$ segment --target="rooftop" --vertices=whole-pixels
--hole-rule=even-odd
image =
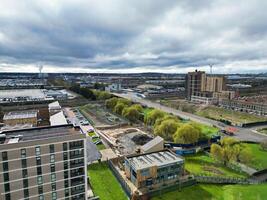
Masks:
[[[131,166],[137,170],[148,168],[155,166],[159,167],[171,164],[178,163],[183,163],[184,161],[182,158],[175,154],[167,150],[163,151],[157,152],[147,154],[132,156],[127,157],[128,160]]]
[[[27,141],[38,140],[62,137],[77,134],[81,134],[80,130],[76,130],[71,124],[69,125],[52,126],[42,127],[38,127],[26,129],[17,130],[9,131],[4,131],[0,133],[1,137],[0,138],[0,145],[5,144],[14,143],[15,140],[12,139],[16,139],[16,143],[19,142]]]
[[[22,111],[8,112],[8,113],[4,115],[3,120],[18,119],[34,118],[38,116],[37,115],[38,112],[34,110],[30,110],[32,111]]]
[[[158,136],[156,137],[141,147],[144,152],[148,151],[149,150],[155,146],[159,144],[164,142],[164,139],[162,137]]]
[[[51,116],[50,117],[49,121],[50,121],[51,126],[60,125],[68,124],[68,123],[64,114],[63,115],[63,111],[61,111]]]

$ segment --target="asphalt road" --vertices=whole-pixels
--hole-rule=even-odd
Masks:
[[[136,96],[136,94],[132,92],[127,92],[129,93],[112,93],[116,96],[128,99],[134,102],[142,104],[144,106],[151,107],[164,111],[168,113],[171,113],[182,118],[187,119],[204,124],[212,126],[215,126],[221,129],[228,125],[223,125],[222,123],[215,120],[207,119],[207,118],[188,113],[168,107],[160,104],[156,102],[153,102],[147,99],[146,99]],[[240,140],[245,141],[262,142],[260,141],[267,140],[267,136],[265,135],[260,134],[255,131],[256,127],[250,128],[243,128],[237,127],[238,130],[233,137],[235,137]]]

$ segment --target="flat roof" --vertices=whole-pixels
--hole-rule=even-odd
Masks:
[[[69,125],[50,126],[44,127],[37,127],[26,129],[8,131],[4,131],[0,133],[6,135],[6,139],[5,140],[2,144],[8,144],[10,139],[19,138],[18,142],[47,139],[62,137],[77,134],[82,134],[80,130],[75,129],[72,124],[67,124]],[[14,141],[16,140],[11,140]]]
[[[34,118],[37,117],[37,113],[39,113],[35,110],[30,110],[32,111],[15,111],[9,112],[4,115],[3,120],[18,119]]]
[[[147,154],[132,156],[127,157],[127,159],[132,167],[136,169],[137,170],[149,168],[155,166],[159,167],[176,163],[182,163],[184,162],[183,158],[182,158],[175,154],[167,150],[164,151],[156,152],[155,152]]]
[[[49,122],[50,120],[50,124],[51,126],[60,125],[68,124],[68,123],[64,114],[63,115],[63,111],[61,111],[51,116],[50,117]]]

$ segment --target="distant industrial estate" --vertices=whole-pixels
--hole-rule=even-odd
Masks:
[[[0,73],[0,200],[34,199],[109,200],[144,200],[170,199],[164,196],[177,192],[181,192],[187,187],[194,187],[198,184],[225,184],[248,185],[261,185],[267,181],[266,175],[267,113],[267,74],[235,74],[227,75],[208,73],[197,70],[184,74],[145,73],[141,74],[93,74],[81,73],[47,74],[41,73]],[[237,151],[227,152],[229,146]],[[223,152],[234,157],[221,156]],[[254,158],[253,153],[262,155]]]

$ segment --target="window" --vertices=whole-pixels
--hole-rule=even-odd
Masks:
[[[67,170],[68,168],[68,161],[64,161],[64,170]]]
[[[36,158],[36,165],[39,166],[41,165],[41,157],[39,156],[37,157]]]
[[[44,196],[43,195],[39,195],[39,200],[44,200]]]
[[[63,156],[64,160],[67,160],[68,158],[68,153],[67,152],[63,152]]]
[[[68,197],[69,195],[69,189],[65,189],[65,197]]]
[[[28,189],[24,189],[24,198],[28,198],[29,196],[29,190]]]
[[[22,168],[27,168],[27,160],[26,159],[23,159],[21,160]]]
[[[9,180],[9,174],[7,173],[5,173],[3,174],[4,178],[4,182],[8,182]]]
[[[28,175],[27,170],[28,169],[23,169],[22,172],[22,176],[23,178],[27,178]]]
[[[6,151],[4,152],[2,152],[2,160],[4,161],[8,160],[8,156]]]
[[[9,170],[8,166],[8,162],[3,162],[3,171],[8,171]]]
[[[68,179],[68,171],[64,171],[64,179]]]
[[[43,167],[39,166],[37,168],[37,175],[41,175],[42,173],[42,168]]]
[[[51,164],[50,168],[51,172],[55,172],[55,164]]]
[[[6,183],[4,184],[5,192],[10,192],[10,184],[9,183]]]
[[[57,193],[56,192],[52,192],[52,200],[57,200]]]
[[[51,175],[51,182],[55,182],[56,180],[56,175],[57,174],[53,173]]]
[[[149,176],[150,174],[149,169],[144,169],[142,170],[141,171],[141,175],[144,176]]]
[[[43,186],[41,185],[39,186],[38,187],[38,192],[39,194],[43,194]]]
[[[65,180],[64,183],[65,188],[68,188],[69,187],[69,183],[68,180]]]
[[[7,200],[11,200],[11,196],[10,193],[6,193],[8,194],[5,194],[5,199]]]
[[[55,161],[55,156],[56,155],[52,154],[50,156],[50,163],[54,163]]]
[[[36,147],[35,150],[36,156],[40,156],[41,154],[40,146]]]
[[[52,183],[51,185],[52,191],[56,191],[56,183]]]
[[[52,145],[49,145],[50,151],[50,153],[54,153],[55,151],[55,149],[54,144],[50,144]]]
[[[37,179],[37,183],[38,185],[42,185],[43,181],[43,180],[42,176],[38,176]]]
[[[63,143],[63,151],[67,151],[68,150],[68,146],[67,143]]]
[[[79,140],[81,141],[70,142],[70,149],[84,148],[83,147],[83,140]]]
[[[23,179],[23,186],[24,188],[28,188],[28,179]]]
[[[21,158],[26,158],[26,149],[24,148],[25,149],[21,149]]]

